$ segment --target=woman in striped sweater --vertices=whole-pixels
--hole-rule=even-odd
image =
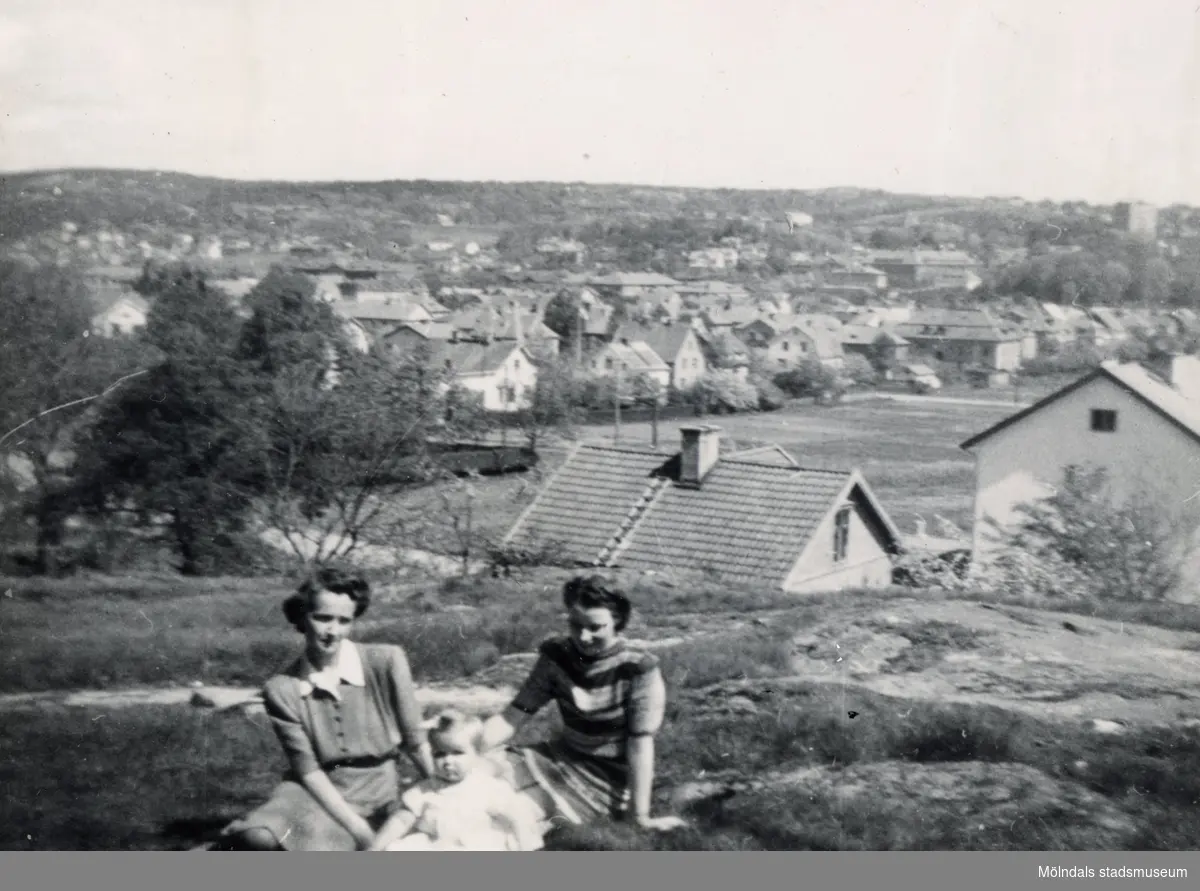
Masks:
[[[661,726],[665,709],[665,687],[655,656],[628,646],[621,635],[631,615],[631,601],[599,576],[573,578],[564,585],[563,598],[568,614],[569,634],[543,642],[535,666],[510,705],[485,723],[483,739],[484,749],[494,749],[509,741],[523,723],[552,701],[557,703],[564,727],[558,739],[526,747],[504,749],[497,760],[510,782],[537,802],[549,822],[559,817],[577,825],[608,817],[626,818],[646,828],[665,830],[683,825],[677,817],[651,818],[650,806],[654,772],[655,736]]]

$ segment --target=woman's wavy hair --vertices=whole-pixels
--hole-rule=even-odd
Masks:
[[[601,575],[575,576],[566,582],[563,589],[563,602],[567,609],[579,606],[585,609],[605,608],[613,614],[615,631],[624,631],[632,612],[632,603],[626,595]]]
[[[325,590],[349,596],[355,602],[355,619],[367,612],[371,599],[370,585],[363,577],[331,567],[325,567],[320,569],[301,584],[296,593],[288,597],[283,604],[283,612],[288,621],[297,631],[304,632],[304,620],[311,610],[314,597],[318,592]]]

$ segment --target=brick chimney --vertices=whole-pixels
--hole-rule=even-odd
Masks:
[[[720,444],[720,427],[711,424],[680,427],[682,445],[681,456],[680,484],[688,486],[699,487],[707,474],[718,461]]]

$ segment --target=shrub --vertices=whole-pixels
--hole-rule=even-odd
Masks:
[[[836,389],[838,380],[834,372],[819,362],[811,360],[800,362],[796,367],[777,373],[772,382],[783,392],[794,398],[817,396],[824,392]]]
[[[703,411],[716,413],[724,411],[733,412],[758,409],[760,393],[751,381],[740,379],[735,372],[726,370],[715,370],[707,373],[697,381],[692,391],[694,404]]]
[[[1063,586],[1069,594],[1083,586],[1099,599],[1160,601],[1180,582],[1180,563],[1175,534],[1148,489],[1140,488],[1119,500],[1109,486],[1107,471],[1099,467],[1069,468],[1063,483],[1052,496],[1021,507],[999,568],[1007,577],[1026,572],[1030,568],[1022,553],[1034,558],[1030,582]]]

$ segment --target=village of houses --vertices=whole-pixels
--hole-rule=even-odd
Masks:
[[[650,379],[659,402],[686,391],[712,370],[745,378],[752,367],[772,375],[816,362],[838,379],[855,354],[870,362],[878,389],[936,395],[947,372],[968,383],[979,398],[1008,399],[1025,366],[1042,353],[1076,343],[1113,346],[1136,330],[1187,333],[1200,321],[1189,308],[1155,310],[1054,304],[1029,298],[950,309],[925,295],[975,292],[987,271],[978,259],[959,249],[871,250],[860,246],[843,256],[792,251],[789,270],[807,283],[802,293],[764,291],[731,281],[723,274],[765,247],[736,238],[679,257],[679,277],[638,270],[549,271],[499,265],[489,249],[452,239],[453,222],[442,220],[448,236],[417,247],[414,263],[374,262],[307,245],[294,246],[285,266],[311,278],[360,349],[403,353],[425,343],[490,413],[514,413],[530,406],[541,369],[569,365],[588,378]],[[683,424],[677,452],[579,443],[505,537],[509,544],[529,546],[552,539],[562,555],[578,565],[657,567],[703,562],[725,577],[796,591],[891,584],[895,555],[915,549],[973,554],[978,565],[990,552],[984,519],[1005,521],[1021,503],[1052,490],[1068,467],[1085,460],[1106,465],[1120,490],[1148,480],[1175,514],[1200,531],[1200,500],[1173,497],[1198,488],[1191,469],[1200,453],[1200,379],[1196,359],[1181,357],[1163,369],[1112,361],[1079,375],[1077,380],[962,444],[976,459],[975,530],[901,531],[858,470],[814,471],[779,447],[736,452],[720,445],[720,427],[707,423]],[[118,265],[94,269],[98,308],[94,331],[107,337],[128,333],[145,324],[148,302],[130,288],[140,269]],[[467,268],[494,272],[495,284],[479,288],[447,284],[434,293],[416,273],[423,265],[453,276]],[[585,246],[566,238],[547,238],[536,246],[540,254],[587,266]],[[214,281],[236,304],[258,279],[245,276]],[[571,307],[569,330],[547,326],[546,309],[556,298]],[[797,212],[787,216],[789,230],[812,225],[812,216]],[[196,249],[218,259],[222,248],[217,239]]]

